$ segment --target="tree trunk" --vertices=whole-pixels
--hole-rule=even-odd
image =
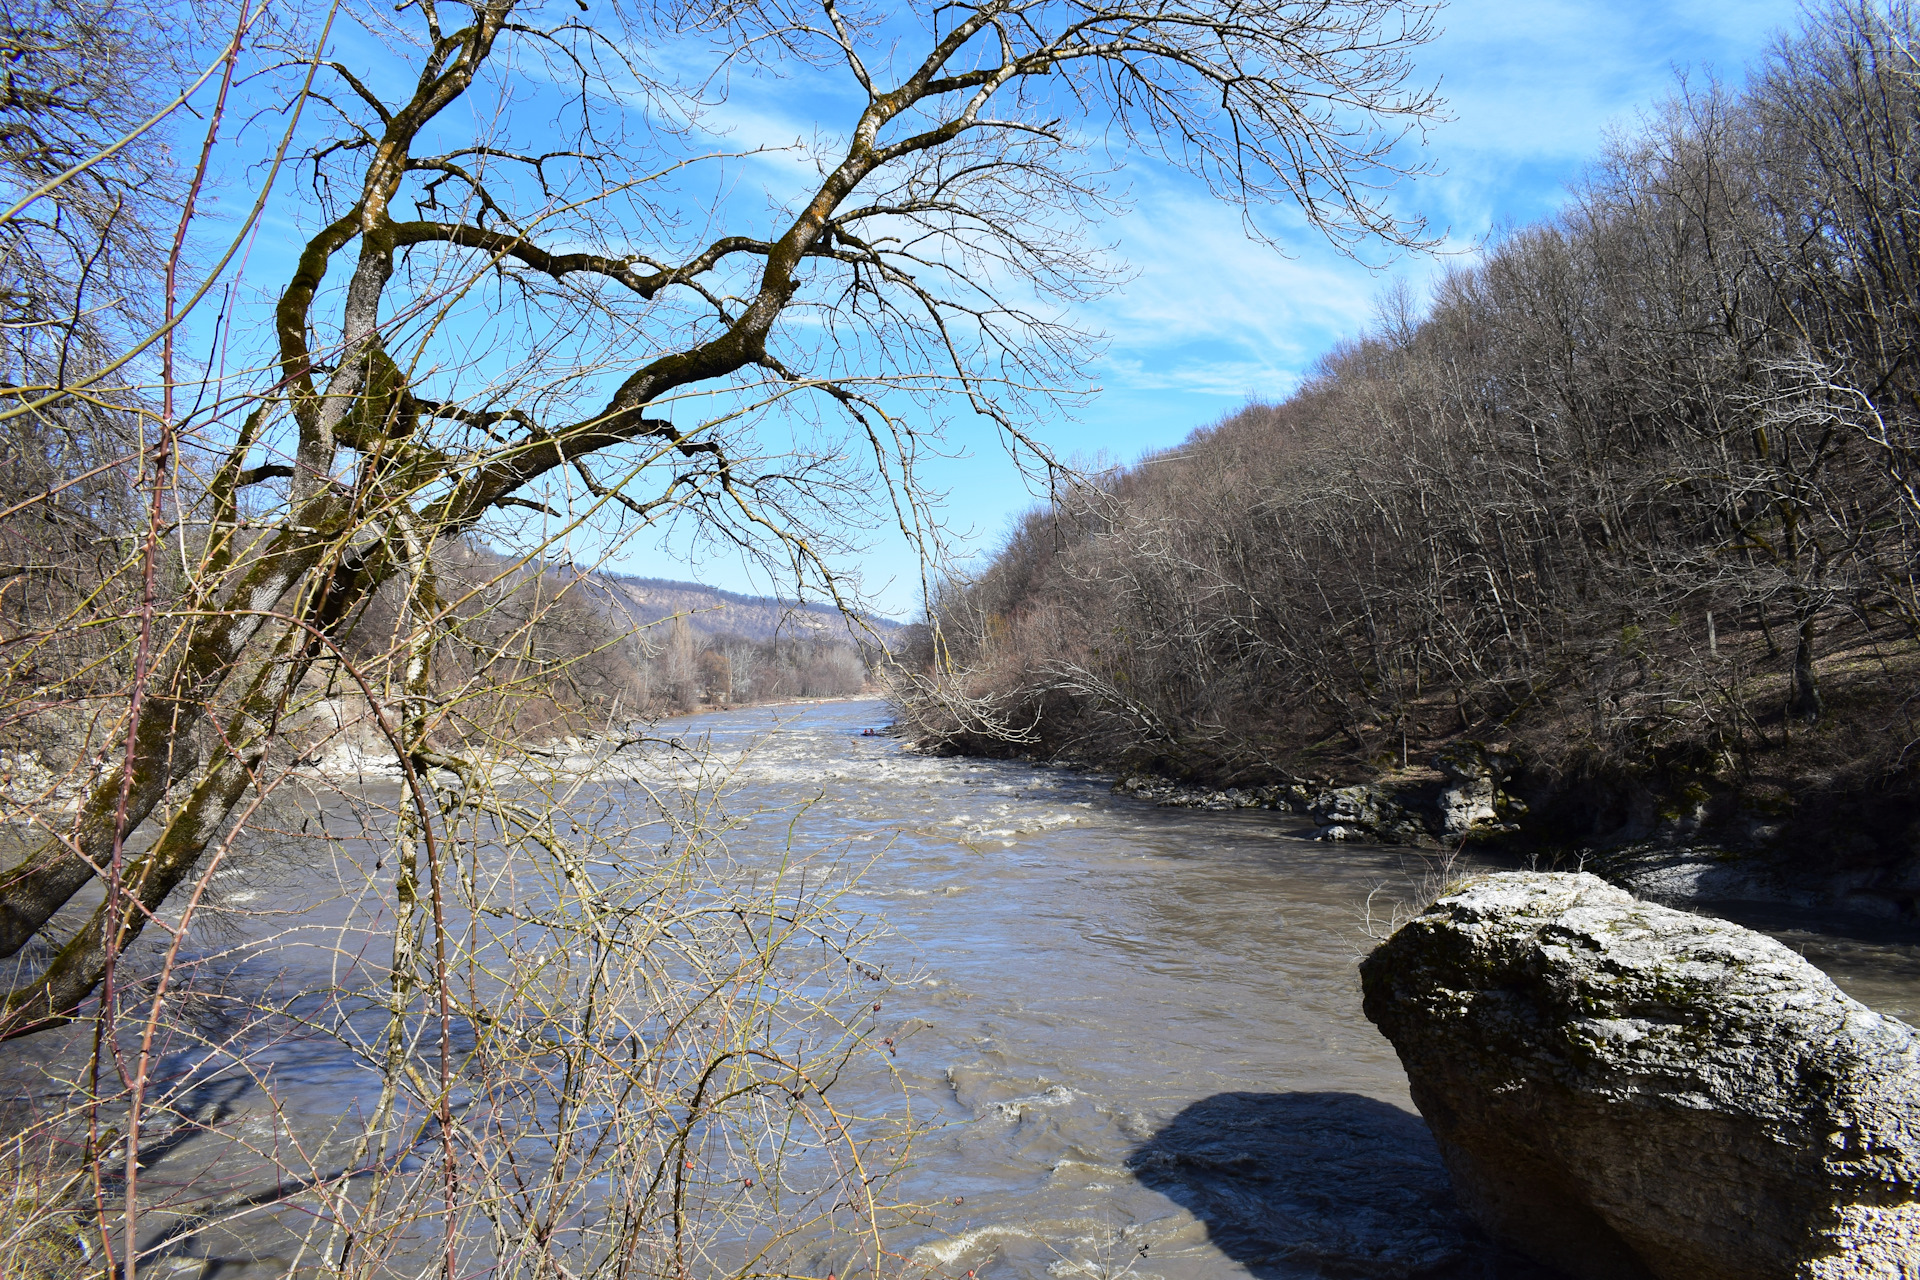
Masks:
[[[1823,702],[1818,689],[1814,664],[1815,618],[1817,610],[1810,606],[1802,610],[1793,667],[1792,690],[1788,706],[1788,714],[1811,725],[1818,722],[1823,712]]]

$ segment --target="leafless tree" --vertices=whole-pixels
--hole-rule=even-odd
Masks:
[[[1088,138],[1181,164],[1250,214],[1285,200],[1338,242],[1419,243],[1385,201],[1401,138],[1436,109],[1409,71],[1431,11],[1411,3],[1093,5],[1011,0],[907,10],[763,5],[587,11],[579,0],[417,0],[396,10],[340,6],[312,31],[239,3],[177,79],[198,115],[115,97],[59,159],[20,160],[48,174],[0,220],[17,256],[43,225],[68,231],[44,280],[141,281],[154,305],[99,322],[85,292],[35,286],[31,323],[93,343],[85,362],[22,365],[0,408],[11,433],[105,407],[127,444],[60,455],[51,489],[28,486],[0,516],[16,536],[102,475],[120,504],[89,579],[12,603],[6,714],[61,748],[17,772],[7,814],[25,847],[0,878],[0,955],[13,958],[0,1035],[91,1046],[47,1135],[80,1124],[79,1193],[108,1267],[125,1275],[178,1240],[142,1236],[142,1134],[201,1123],[154,1064],[172,1049],[253,1071],[263,1030],[296,1022],[338,1038],[378,1086],[362,1125],[310,1148],[273,1199],[306,1215],[299,1256],[336,1272],[487,1264],[529,1275],[761,1270],[798,1220],[859,1221],[884,1268],[874,1148],[819,1098],[820,1082],[864,1042],[849,1013],[863,970],[769,987],[789,940],[847,937],[826,877],[735,865],[716,842],[710,787],[636,778],[621,820],[586,821],[605,760],[567,772],[579,743],[529,741],[529,705],[570,681],[620,742],[617,644],[596,630],[570,557],[673,534],[762,558],[798,588],[845,597],[834,557],[862,522],[890,519],[923,543],[933,535],[917,467],[951,415],[973,415],[1040,460],[1034,414],[1079,390],[1085,343],[1068,310],[1115,278],[1086,233],[1117,202]],[[195,1023],[222,968],[189,945],[251,855],[273,845],[315,850],[350,906],[334,937],[347,977],[326,992],[247,1003],[246,1033]],[[838,76],[857,100],[798,155],[815,173],[785,205],[743,213],[724,193],[765,152],[720,141],[734,77]],[[91,35],[22,60],[50,95],[10,105],[52,135]],[[851,648],[792,641],[782,660],[806,691],[864,678]],[[821,1165],[800,1202],[743,1193],[790,1165],[784,1133]],[[283,279],[262,278],[256,236],[270,216],[301,229]],[[301,798],[328,779],[371,770],[399,794]],[[256,289],[272,299],[265,351],[233,319]],[[113,15],[70,7],[13,20],[13,35]],[[149,50],[200,47],[169,11],[155,13]],[[167,218],[123,223],[119,191],[159,198]],[[210,221],[211,183],[245,195],[226,219]],[[197,364],[177,341],[191,330],[213,344]],[[131,167],[179,158],[148,184]]]

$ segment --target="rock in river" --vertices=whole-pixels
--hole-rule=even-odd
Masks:
[[[1701,1280],[1855,1277],[1920,1278],[1920,1037],[1904,1023],[1872,1013],[1784,945],[1735,925],[1642,902],[1588,874],[1507,873],[1470,879],[1397,932],[1362,963],[1366,1015],[1391,1039],[1408,1072],[1413,1098],[1435,1133],[1462,1203],[1496,1239],[1582,1280],[1657,1276]]]

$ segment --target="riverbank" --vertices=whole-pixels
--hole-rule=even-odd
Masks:
[[[621,756],[635,747],[662,740],[657,728],[735,712],[761,711],[802,713],[808,709],[878,699],[875,690],[861,694],[745,703],[664,713],[634,723],[623,730],[531,736],[512,746],[445,752],[443,757],[458,766],[436,771],[456,778],[463,770],[492,781],[525,781],[557,775],[593,781],[631,780],[634,762]],[[364,703],[357,700],[331,699],[310,708],[295,727],[309,736],[295,771],[313,779],[341,782],[399,778],[404,773],[391,744]]]
[[[1214,811],[1259,810],[1302,816],[1313,823],[1309,838],[1321,842],[1363,841],[1435,851],[1466,848],[1507,866],[1590,871],[1652,902],[1693,909],[1711,908],[1746,917],[1758,907],[1875,921],[1920,939],[1920,818],[1898,793],[1874,797],[1812,796],[1814,803],[1793,804],[1791,784],[1743,789],[1696,776],[1554,774],[1532,768],[1511,745],[1458,741],[1436,752],[1427,765],[1382,770],[1366,781],[1274,782],[1219,786],[1139,772],[1114,772],[1089,761],[1055,761],[1112,780],[1112,791],[1162,808]],[[957,754],[946,744],[921,740],[914,748],[934,754]]]
[[[884,690],[870,687],[858,693],[816,698],[792,698],[727,704],[723,706],[703,706],[687,710],[664,713],[657,718],[659,722],[692,718],[736,711],[773,710],[827,706],[853,702],[876,701],[884,696]]]

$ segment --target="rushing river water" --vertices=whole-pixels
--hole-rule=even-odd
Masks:
[[[1480,1273],[1489,1259],[1464,1230],[1391,1046],[1362,1018],[1355,962],[1367,947],[1365,901],[1382,884],[1388,901],[1426,870],[1399,850],[1311,843],[1301,823],[1267,814],[1158,809],[1111,795],[1101,779],[1018,763],[915,758],[888,741],[853,736],[880,709],[855,704],[814,712],[792,726],[758,760],[757,786],[824,789],[826,821],[888,835],[895,843],[863,884],[928,976],[911,1003],[899,1002],[902,1068],[915,1092],[954,1124],[919,1145],[915,1182],[960,1206],[920,1248],[938,1262],[986,1277],[1159,1276]]]
[[[906,1197],[945,1205],[942,1215],[897,1242],[918,1263],[983,1279],[1186,1280],[1231,1276],[1526,1276],[1542,1274],[1494,1253],[1461,1219],[1392,1047],[1362,1018],[1355,961],[1368,947],[1366,909],[1409,894],[1427,868],[1406,850],[1309,842],[1304,821],[1266,813],[1159,809],[1109,793],[1102,779],[1032,764],[915,757],[891,738],[861,736],[885,718],[879,702],[705,715],[690,724],[724,754],[759,743],[736,773],[736,806],[786,812],[805,804],[809,840],[843,840],[878,854],[857,891],[895,930],[880,960],[915,979],[888,997],[885,1019],[917,1118],[931,1125],[907,1174]],[[1920,969],[1912,946],[1802,932],[1787,935],[1859,997],[1889,1013],[1920,1007]],[[286,1061],[284,1082],[309,1108],[343,1108],[349,1072]]]

